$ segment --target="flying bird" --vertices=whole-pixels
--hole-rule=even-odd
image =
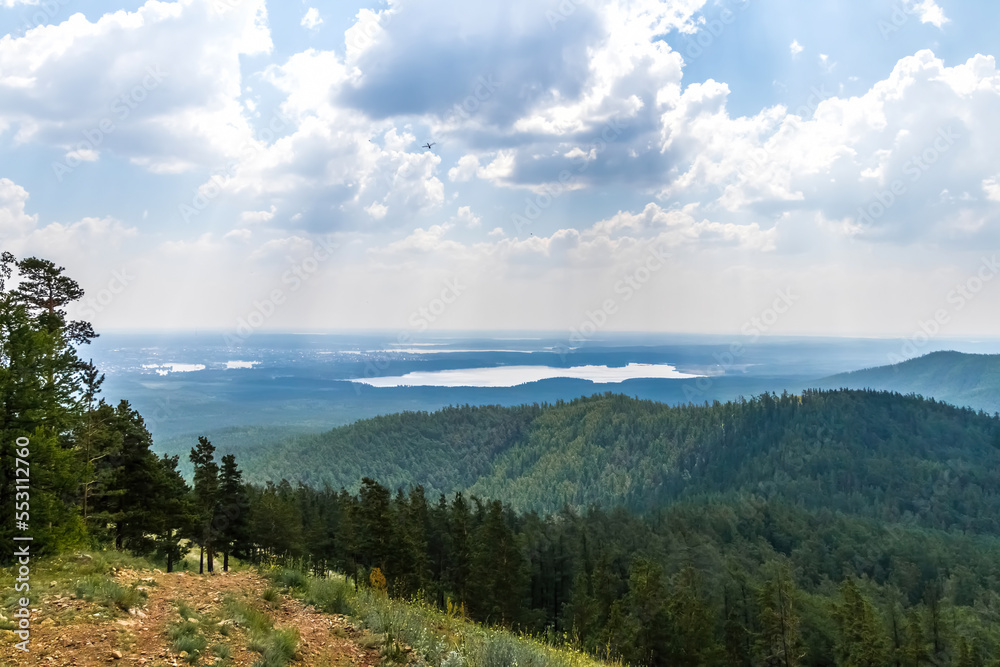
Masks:
[[[434,145],[436,145],[436,142],[431,142],[433,143],[425,143],[423,146],[424,148],[429,150]]]

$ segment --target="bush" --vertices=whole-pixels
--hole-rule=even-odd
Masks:
[[[274,580],[277,585],[285,589],[297,589],[306,590],[309,585],[309,576],[298,570],[285,568],[281,570],[274,576]]]
[[[271,632],[263,642],[262,657],[255,663],[255,667],[284,667],[293,661],[298,650],[299,638],[298,630],[294,628],[278,629]]]
[[[320,579],[313,579],[304,598],[305,603],[313,605],[322,612],[335,614],[350,615],[355,612],[348,601],[351,590],[349,584],[342,580]]]
[[[269,615],[255,608],[244,602],[229,600],[225,605],[228,616],[234,620],[239,625],[247,628],[249,634],[253,637],[266,635],[272,628],[273,622]]]
[[[93,601],[107,607],[116,607],[124,611],[141,605],[146,597],[145,592],[138,590],[135,584],[125,588],[109,577],[100,575],[90,575],[76,582],[75,587],[75,597],[89,601]]]
[[[176,653],[187,652],[187,661],[192,664],[196,664],[207,645],[207,639],[199,633],[199,625],[186,619],[169,627],[167,633],[171,641],[171,649]]]
[[[262,599],[270,604],[272,607],[277,608],[280,604],[280,593],[275,587],[268,587],[262,594]]]

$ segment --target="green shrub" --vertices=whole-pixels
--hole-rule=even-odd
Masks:
[[[168,629],[167,633],[169,638],[173,641],[184,638],[187,638],[195,636],[199,634],[199,629],[198,624],[186,620],[172,625]]]
[[[216,643],[211,648],[213,655],[214,655],[224,661],[227,661],[231,659],[231,649],[229,645],[222,643]]]
[[[275,587],[268,587],[262,594],[262,599],[270,604],[272,607],[277,608],[280,604],[280,593]]]
[[[138,591],[136,583],[125,588],[109,577],[102,575],[91,574],[77,581],[74,587],[75,597],[100,604],[107,607],[116,607],[124,611],[141,605],[147,596],[144,591]]]
[[[194,608],[184,601],[177,601],[176,604],[179,615],[184,619],[193,618],[197,618],[198,616]]]
[[[293,661],[298,650],[299,640],[298,630],[294,628],[278,629],[271,632],[263,642],[262,657],[255,663],[255,667],[284,667]]]
[[[313,579],[304,598],[305,602],[314,606],[322,612],[335,614],[350,615],[355,612],[347,599],[351,592],[351,588],[347,581],[327,579]]]
[[[279,586],[285,589],[296,589],[305,590],[308,588],[310,579],[308,575],[298,570],[286,568],[277,572],[274,578],[275,583]]]
[[[188,654],[186,658],[189,663],[194,664],[199,660],[201,654],[205,649],[207,645],[207,639],[203,636],[198,634],[190,636],[182,636],[172,642],[172,648],[174,652],[179,653],[185,650]]]
[[[234,620],[237,624],[246,628],[251,637],[261,637],[267,635],[273,626],[273,622],[270,616],[264,612],[256,609],[247,603],[240,601],[229,600],[225,605],[227,615]]]

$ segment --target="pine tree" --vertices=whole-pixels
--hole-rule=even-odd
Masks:
[[[24,437],[30,442],[31,498],[30,528],[33,539],[33,552],[37,554],[52,553],[82,542],[85,532],[76,501],[78,486],[71,433],[83,414],[84,374],[87,365],[78,358],[74,345],[87,344],[94,335],[89,323],[67,321],[64,307],[83,296],[82,289],[50,262],[34,258],[18,261],[7,251],[0,255],[0,500],[0,509],[9,517],[14,516],[15,484],[15,442]],[[11,521],[0,522],[0,539],[8,543],[16,527]],[[16,268],[19,280],[15,289],[9,288]],[[9,557],[6,551],[0,558],[6,562]]]
[[[180,537],[186,533],[190,533],[198,522],[189,487],[178,470],[179,456],[164,456],[159,460],[158,479],[155,485],[156,495],[149,500],[154,509],[149,520],[150,528],[156,535],[156,553],[165,559],[168,573],[173,571],[174,563],[182,558],[184,553],[179,542]]]
[[[852,578],[848,578],[841,584],[841,593],[842,601],[835,611],[834,615],[840,627],[840,642],[837,649],[841,657],[841,664],[847,667],[879,667],[886,664],[887,656],[887,645],[885,632],[874,606],[860,591]]]
[[[140,414],[123,399],[115,409],[110,426],[120,437],[120,448],[106,460],[114,466],[105,493],[104,502],[109,509],[114,526],[114,537],[116,549],[127,548],[142,554],[150,553],[155,546],[149,528],[152,517],[158,511],[152,499],[161,496],[159,486],[163,480],[161,473],[161,462],[152,451],[152,439]]]
[[[527,581],[526,563],[518,540],[509,524],[502,504],[498,500],[487,504],[482,522],[474,536],[475,547],[471,564],[470,589],[471,596],[470,605],[478,620],[508,626],[517,621],[523,605]]]
[[[756,645],[762,664],[775,667],[793,667],[799,664],[802,656],[799,644],[799,630],[800,620],[795,606],[796,588],[787,564],[781,563],[774,567],[772,573],[766,578],[757,595],[759,629]]]
[[[930,653],[924,632],[922,620],[917,608],[911,608],[907,613],[903,634],[903,638],[901,650],[903,667],[918,667],[925,664],[929,661]]]
[[[670,631],[668,643],[668,663],[672,665],[690,665],[694,667],[699,665],[714,664],[720,660],[723,653],[722,648],[715,641],[715,616],[712,609],[703,599],[698,572],[690,565],[672,578],[665,609]]]
[[[84,396],[85,412],[83,422],[77,429],[75,444],[81,463],[82,477],[81,481],[82,513],[84,524],[88,523],[89,507],[89,497],[93,487],[101,482],[97,475],[98,462],[110,453],[96,445],[101,441],[106,442],[106,425],[98,418],[97,409],[104,402],[95,403],[105,376],[99,373],[91,360],[84,372],[85,392]]]
[[[456,603],[468,607],[470,603],[469,591],[472,563],[472,518],[469,506],[462,493],[458,492],[453,498],[448,521],[449,549],[445,574],[445,588],[456,597]]]
[[[241,558],[245,558],[248,552],[249,528],[249,497],[242,479],[242,473],[236,462],[235,455],[229,454],[222,457],[219,478],[219,499],[213,523],[217,544],[223,551],[223,571],[228,573],[230,553],[234,553]]]
[[[219,492],[219,470],[214,458],[215,448],[206,437],[200,436],[196,447],[192,449],[189,457],[194,466],[193,478],[196,513],[198,518],[196,536],[201,548],[199,567],[199,573],[204,573],[204,558],[207,551],[209,573],[213,571],[214,532],[212,522],[216,515]]]

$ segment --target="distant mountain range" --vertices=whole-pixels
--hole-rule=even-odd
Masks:
[[[517,510],[552,511],[568,504],[577,508],[625,506],[640,512],[700,497],[742,495],[779,499],[806,508],[838,511],[885,521],[911,521],[930,528],[972,530],[1000,535],[1000,468],[1000,420],[941,403],[885,392],[848,390],[809,392],[702,406],[677,407],[610,394],[549,405],[455,407],[436,412],[408,412],[365,420],[321,434],[293,437],[279,443],[219,448],[234,452],[250,481],[286,480],[355,491],[364,475],[374,478],[393,488],[422,484],[431,496],[462,491],[510,503]]]
[[[1000,355],[969,354],[952,351],[941,351],[895,364],[839,374],[825,378],[816,383],[816,387],[826,389],[837,389],[841,388],[886,390],[906,394],[916,394],[946,402],[992,413],[1000,412]]]

